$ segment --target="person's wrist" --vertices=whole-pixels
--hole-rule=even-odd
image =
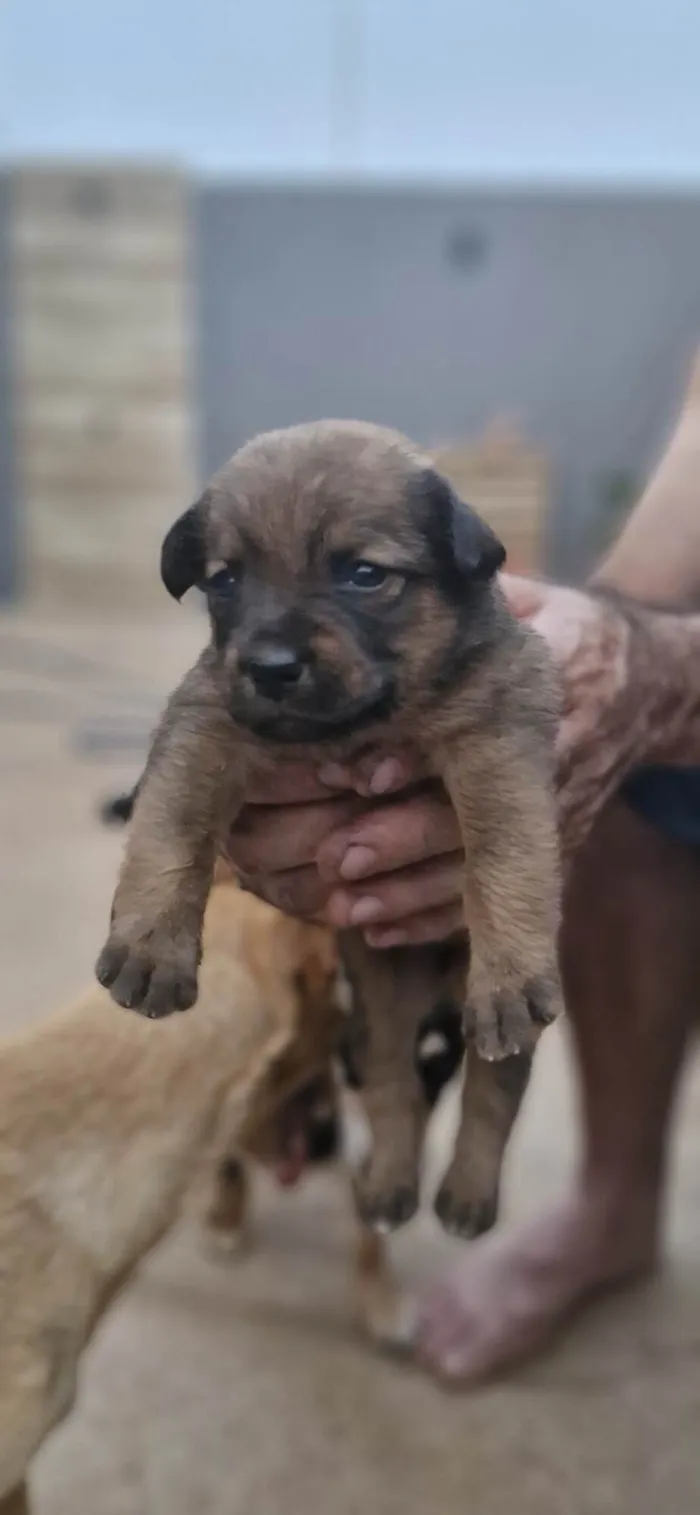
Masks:
[[[640,763],[700,765],[700,701],[697,696],[697,666],[700,655],[700,616],[655,613],[645,624],[646,637],[642,640],[636,653],[637,671],[636,680],[640,693],[639,739],[643,746]]]
[[[558,739],[557,781],[562,847],[567,857],[584,842],[598,815],[628,774],[644,759],[646,734],[635,714],[645,696],[640,685],[640,672],[632,658],[633,639],[629,622],[616,605],[594,595],[589,595],[586,618],[576,617],[576,644],[562,663],[564,704]]]

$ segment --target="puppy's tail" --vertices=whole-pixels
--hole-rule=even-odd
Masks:
[[[137,785],[132,791],[111,798],[105,801],[100,808],[100,818],[105,825],[126,825],[131,819],[138,789]]]

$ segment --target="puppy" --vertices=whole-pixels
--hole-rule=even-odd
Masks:
[[[96,970],[117,1001],[154,1018],[190,1006],[196,998],[201,924],[219,840],[243,803],[249,779],[287,753],[318,760],[350,758],[367,743],[412,742],[448,788],[465,845],[464,901],[472,941],[465,1024],[476,1051],[465,1085],[462,1131],[438,1206],[445,1224],[467,1236],[484,1229],[495,1216],[502,1153],[522,1090],[524,1061],[561,1002],[555,948],[560,896],[552,780],[556,695],[545,645],[511,616],[494,578],[505,554],[496,536],[435,472],[429,459],[400,435],[358,423],[324,422],[259,437],[240,450],[166,536],[162,552],[163,581],[176,598],[196,584],[208,595],[212,641],[171,699],[155,735],[139,794],[112,911],[110,935]],[[350,974],[365,1016],[365,1098],[374,1134],[373,1153],[357,1193],[366,1219],[383,1227],[403,1222],[415,1209],[423,1108],[412,1072],[417,1025],[437,996],[431,958],[413,953],[372,954],[357,933],[347,943]]]
[[[106,994],[95,988],[70,1009],[0,1047],[0,1513],[18,1515],[26,1509],[25,1473],[35,1450],[72,1405],[80,1356],[99,1317],[136,1266],[174,1220],[186,1188],[212,1142],[230,1141],[252,1116],[261,1125],[296,1095],[301,1084],[324,1074],[337,1038],[336,955],[330,932],[287,920],[226,881],[218,882],[206,907],[199,1004],[186,1023],[176,1018],[159,1027],[105,1013]]]

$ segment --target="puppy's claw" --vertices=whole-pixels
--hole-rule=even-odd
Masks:
[[[550,977],[541,976],[528,981],[524,990],[530,1017],[534,1024],[544,1027],[552,1023],[563,1010],[563,999],[561,987],[557,974]]]
[[[496,1062],[521,1054],[529,1054],[533,1052],[541,1030],[555,1019],[559,1011],[561,1002],[555,985],[551,980],[540,977],[529,981],[519,990],[500,990],[468,1008],[468,1018],[474,1027],[474,1040],[477,1054],[483,1061]]]
[[[496,1221],[498,1213],[498,1194],[492,1195],[482,1199],[465,1199],[454,1193],[450,1185],[443,1184],[436,1197],[434,1204],[434,1210],[444,1230],[449,1234],[468,1240],[472,1240],[492,1229]]]
[[[98,958],[95,969],[96,976],[101,985],[106,988],[110,988],[117,978],[126,959],[127,949],[119,945],[108,942],[102,950]]]
[[[387,1235],[408,1222],[416,1212],[418,1205],[418,1185],[406,1185],[398,1187],[389,1193],[363,1192],[361,1188],[357,1190],[356,1198],[359,1216],[365,1225],[379,1235]]]

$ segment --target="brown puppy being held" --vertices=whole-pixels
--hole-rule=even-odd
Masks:
[[[311,760],[348,759],[368,743],[411,742],[445,783],[458,816],[466,855],[463,899],[472,943],[465,1026],[477,1054],[465,1084],[463,1132],[440,1208],[449,1227],[471,1235],[493,1220],[502,1152],[523,1084],[522,1063],[561,1004],[556,949],[560,891],[552,772],[557,695],[544,643],[510,615],[495,579],[505,552],[492,532],[435,471],[429,458],[397,433],[354,422],[322,422],[260,436],[240,450],[166,536],[162,557],[163,582],[176,598],[196,584],[208,595],[212,641],[170,700],[154,738],[138,797],[112,913],[111,933],[96,970],[119,1003],[154,1017],[189,1007],[196,997],[201,925],[217,849],[242,803],[250,777],[296,751]],[[394,953],[382,968],[357,934],[351,942],[351,979],[366,1014],[365,1094],[374,1132],[374,1149],[358,1195],[365,1216],[386,1227],[406,1219],[415,1205],[421,1128],[418,1096],[408,1077],[418,1020],[437,996],[431,967],[424,967],[426,994],[415,988],[419,960],[410,954]],[[518,1079],[494,1065],[517,1060]]]

